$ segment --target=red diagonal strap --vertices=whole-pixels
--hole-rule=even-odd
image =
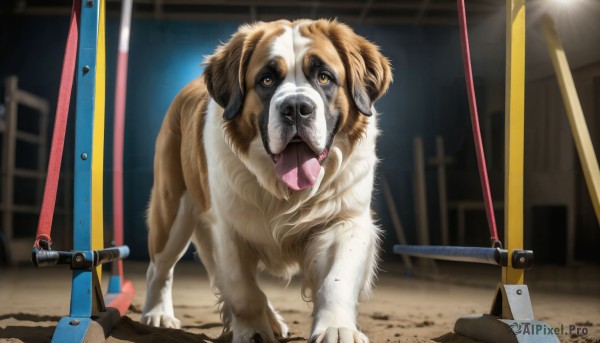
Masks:
[[[81,2],[80,0],[74,0],[72,10],[69,30],[63,63],[56,113],[47,174],[42,205],[34,247],[40,249],[49,249],[51,242],[50,236],[55,205],[62,157],[64,145],[66,128],[67,122],[77,56]]]
[[[479,172],[481,185],[483,194],[489,229],[493,246],[498,246],[500,242],[498,237],[488,177],[484,152],[480,131],[473,78],[471,64],[467,27],[465,8],[464,0],[457,0],[460,31],[461,38],[464,69],[470,110],[473,134]]]

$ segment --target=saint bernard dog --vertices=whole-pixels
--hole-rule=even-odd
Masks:
[[[357,325],[358,299],[370,293],[376,269],[380,230],[375,223],[370,207],[376,164],[377,115],[372,103],[385,93],[392,78],[389,61],[380,52],[378,47],[337,21],[319,20],[283,21],[246,24],[206,59],[203,76],[193,81],[178,94],[169,108],[156,141],[154,165],[154,181],[147,216],[149,231],[148,244],[151,260],[147,273],[147,293],[141,321],[148,325],[172,328],[181,327],[174,314],[172,292],[174,267],[192,240],[209,276],[212,288],[219,298],[226,333],[231,332],[233,342],[274,342],[287,336],[289,329],[257,284],[257,272],[262,269],[287,279],[300,271],[303,279],[303,295],[313,303],[313,321],[309,342],[369,342]]]

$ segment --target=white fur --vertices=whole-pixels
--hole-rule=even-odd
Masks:
[[[288,72],[285,78],[274,94],[271,101],[269,111],[268,131],[269,135],[269,148],[273,154],[278,154],[282,152],[288,142],[281,137],[282,128],[286,125],[282,122],[282,116],[279,110],[279,106],[287,97],[292,96],[301,95],[305,96],[315,104],[315,117],[308,129],[309,143],[314,144],[313,148],[320,153],[325,149],[327,137],[327,130],[325,118],[325,105],[320,95],[311,85],[304,74],[302,67],[304,55],[311,40],[301,35],[299,30],[302,25],[299,25],[293,28],[286,27],[284,33],[273,41],[270,58],[282,57],[286,64]]]
[[[210,124],[205,127],[204,136],[211,149],[207,149],[207,157],[212,207],[216,222],[213,231],[217,262],[218,285],[224,298],[234,307],[239,306],[243,309],[232,323],[235,338],[237,326],[240,337],[250,337],[248,332],[260,332],[270,337],[264,310],[268,301],[256,283],[254,271],[259,262],[271,273],[288,278],[301,269],[305,278],[304,287],[308,296],[314,303],[314,321],[311,336],[317,342],[326,341],[335,335],[352,337],[352,341],[342,339],[341,342],[368,342],[367,337],[357,331],[356,320],[359,295],[366,295],[370,292],[375,270],[379,232],[371,217],[370,204],[376,158],[375,151],[375,140],[377,136],[376,115],[372,116],[364,139],[353,148],[345,138],[336,138],[316,184],[312,188],[301,191],[291,191],[277,180],[272,163],[266,154],[259,137],[252,141],[248,156],[241,158],[235,154],[220,128],[222,109],[211,101],[207,119]],[[315,230],[304,249],[289,249],[294,246],[299,247],[310,231]],[[247,299],[255,299],[250,305]]]

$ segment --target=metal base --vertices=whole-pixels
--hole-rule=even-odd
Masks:
[[[492,304],[491,314],[475,315],[468,316],[458,319],[454,328],[455,333],[486,343],[559,343],[555,330],[545,323],[534,320],[528,289],[526,285],[511,285],[499,284],[496,292],[496,296]]]
[[[102,312],[99,316],[92,319],[88,318],[62,317],[59,322],[53,335],[52,340],[53,343],[73,342],[103,342],[109,334],[112,329],[120,319],[119,311],[113,308],[107,308],[105,312]]]
[[[460,335],[468,337],[482,342],[489,343],[560,343],[554,331],[548,324],[534,320],[516,320],[502,319],[496,316],[485,314],[480,314],[459,318],[455,324],[454,332]]]
[[[62,343],[103,342],[126,312],[134,296],[133,283],[128,280],[123,281],[119,292],[110,292],[103,297],[96,268],[89,270],[74,270],[73,287],[71,298],[71,312],[70,316],[62,318],[59,322],[52,338],[53,343]],[[117,283],[121,284],[120,277],[111,277],[114,291]]]
[[[119,321],[121,317],[129,306],[134,295],[132,285],[130,281],[124,282],[124,292],[116,294],[114,293],[105,295],[105,300],[108,304],[104,311],[91,318],[63,317],[59,322],[52,338],[52,342],[60,343],[65,342],[103,342]]]

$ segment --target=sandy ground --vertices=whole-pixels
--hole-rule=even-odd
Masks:
[[[437,277],[403,277],[400,265],[384,265],[373,297],[360,306],[359,321],[361,328],[370,338],[372,343],[391,342],[474,342],[452,333],[455,320],[462,315],[488,312],[499,272],[493,267],[472,267],[468,265],[438,265],[440,273]],[[107,342],[214,342],[222,330],[215,298],[211,293],[202,267],[191,262],[183,262],[177,267],[174,291],[175,312],[183,325],[182,330],[156,329],[139,324],[140,312],[145,294],[145,263],[133,262],[126,265],[127,276],[134,282],[136,295],[127,317],[122,318],[109,337]],[[68,313],[70,294],[70,272],[65,268],[57,268],[36,270],[29,267],[0,269],[0,342],[49,342],[59,318]],[[581,330],[579,335],[566,332],[559,336],[561,342],[600,343],[600,270],[597,266],[576,269],[541,268],[530,278],[530,290],[536,319],[544,321],[553,327],[575,325]],[[290,327],[291,336],[283,342],[304,342],[309,334],[311,322],[311,307],[301,299],[298,281],[293,281],[287,287],[285,282],[264,277],[260,280],[264,290]]]

